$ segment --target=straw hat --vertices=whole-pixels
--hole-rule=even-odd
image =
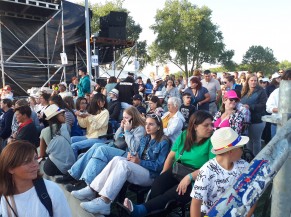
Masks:
[[[243,146],[249,141],[249,137],[245,136],[239,136],[232,128],[228,127],[224,127],[215,131],[211,137],[212,147],[213,145],[212,153],[217,154],[221,154],[237,148],[239,148]]]
[[[57,105],[53,104],[49,106],[44,110],[44,114],[46,115],[46,120],[48,120],[62,112],[65,112],[65,110],[58,107]]]

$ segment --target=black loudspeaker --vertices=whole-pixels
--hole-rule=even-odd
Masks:
[[[100,18],[100,29],[102,30],[107,29],[111,27],[124,27],[126,26],[127,14],[126,12],[121,12],[111,11],[108,15],[101,17]]]
[[[113,47],[103,47],[99,49],[98,60],[99,64],[105,64],[110,63],[114,60]]]
[[[121,12],[111,11],[109,15],[106,16],[109,16],[109,26],[120,27],[124,27],[126,26],[127,14],[126,12]]]
[[[99,32],[99,36],[102,37],[114,39],[126,40],[126,28],[124,27],[110,27],[107,29],[103,29]]]

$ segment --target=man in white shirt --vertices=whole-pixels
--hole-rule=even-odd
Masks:
[[[220,84],[217,79],[212,78],[210,70],[205,70],[204,73],[204,78],[201,82],[203,87],[204,87],[209,91],[210,97],[209,107],[209,111],[213,116],[217,111],[217,106],[221,97],[222,94]]]

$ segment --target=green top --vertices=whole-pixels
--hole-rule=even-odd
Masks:
[[[187,165],[192,168],[197,169],[201,167],[210,159],[214,158],[216,156],[211,152],[212,146],[211,142],[209,137],[204,143],[200,145],[196,144],[193,145],[190,151],[184,151],[184,152],[180,159],[183,164]],[[184,146],[184,145],[186,138],[187,131],[185,129],[178,137],[173,145],[172,150],[175,154],[175,160],[177,160]]]

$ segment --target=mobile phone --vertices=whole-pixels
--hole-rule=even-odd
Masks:
[[[127,121],[130,123],[132,123],[132,118],[131,118]]]

